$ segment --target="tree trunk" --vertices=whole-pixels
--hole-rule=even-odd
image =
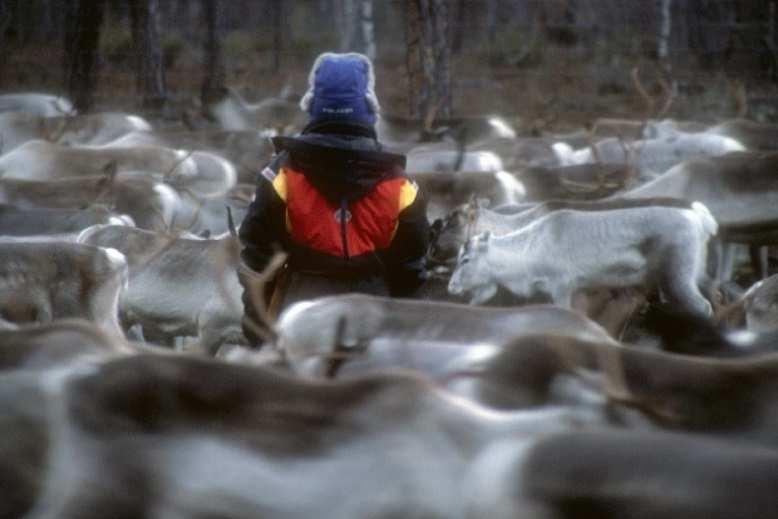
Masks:
[[[670,46],[676,55],[685,56],[689,49],[689,9],[688,0],[675,0],[673,7],[673,24],[671,32]]]
[[[12,15],[10,3],[10,0],[0,0],[0,49],[5,49],[4,45],[6,32],[11,23],[12,19]],[[5,52],[0,52],[0,54],[5,54]],[[1,55],[0,59],[2,59]]]
[[[669,70],[669,49],[672,26],[672,0],[660,0],[660,25],[657,52],[658,59],[666,70]]]
[[[359,16],[356,2],[359,0],[339,0],[338,5],[338,12],[337,16],[339,23],[339,51],[344,52],[354,50],[354,46],[358,43],[355,41],[359,38],[358,25]]]
[[[37,7],[34,11],[36,29],[35,34],[36,41],[49,41],[51,36],[54,31],[54,24],[55,20],[54,13],[56,9],[52,9],[51,0],[38,0]]]
[[[446,0],[406,0],[406,31],[407,59],[406,63],[409,80],[409,110],[412,117],[421,118],[425,131],[431,131],[434,119],[449,118],[451,113],[449,24],[449,10]]]
[[[768,78],[773,81],[778,81],[778,36],[776,33],[776,22],[778,22],[778,16],[776,6],[776,1],[771,0],[767,7],[767,25],[766,34],[764,40],[767,51],[768,65]]]
[[[489,47],[491,52],[494,52],[494,48],[496,41],[496,36],[498,24],[498,6],[496,0],[486,0],[486,5],[485,9],[486,13],[486,18],[485,27],[487,35]]]
[[[201,93],[201,100],[203,108],[222,98],[225,88],[226,76],[221,41],[224,21],[223,12],[224,6],[222,0],[202,0],[202,13],[206,28],[206,36],[204,48],[205,57],[204,68],[204,78]]]
[[[406,67],[408,78],[409,91],[408,100],[408,113],[410,117],[421,117],[426,100],[422,98],[428,93],[424,89],[424,82],[422,56],[424,43],[421,15],[417,0],[406,0],[405,6],[406,28],[405,32],[406,46]]]
[[[159,0],[130,0],[130,12],[133,42],[136,62],[136,81],[137,93],[141,99],[142,108],[159,110],[163,108],[166,100],[166,90],[164,70],[159,34]]]
[[[8,74],[6,71],[6,63],[11,53],[8,43],[8,39],[6,33],[12,21],[12,13],[10,4],[10,0],[0,0],[0,78],[6,77]],[[0,79],[0,87],[4,86]]]
[[[339,36],[339,51],[344,52],[358,52],[367,55],[371,60],[375,59],[376,50],[375,45],[374,0],[339,0],[336,17],[340,20],[338,26]]]
[[[376,50],[374,29],[373,6],[373,0],[361,0],[361,23],[363,47],[362,51],[370,60],[374,60],[376,56]]]
[[[736,18],[735,2],[714,2],[707,0],[695,0],[690,2],[694,16],[694,26],[690,34],[692,46],[698,53],[702,66],[706,68],[718,67],[724,62],[731,48],[731,37]]]
[[[15,16],[17,40],[21,46],[26,46],[30,41],[30,36],[34,29],[30,20],[31,17],[30,12],[30,2],[21,1],[17,3]]]
[[[66,0],[63,7],[63,17],[64,21],[63,26],[64,49],[63,62],[63,83],[67,86],[70,70],[72,67],[72,62],[75,55],[76,35],[76,27],[78,15],[78,6],[79,0]]]
[[[272,68],[273,72],[279,72],[281,67],[281,60],[283,48],[284,16],[284,2],[281,0],[270,0],[271,19],[273,34],[273,39]]]
[[[175,13],[178,8],[178,2],[174,0],[167,0],[160,3],[159,8],[159,27],[168,27],[175,23],[179,23],[183,20],[175,18]]]
[[[175,15],[180,24],[178,27],[186,41],[195,39],[196,35],[195,29],[199,26],[199,22],[203,17],[200,9],[204,6],[202,2],[196,2],[192,0],[177,0],[175,7]]]
[[[51,16],[51,31],[47,36],[47,40],[52,41],[63,41],[65,28],[64,27],[65,23],[64,19],[65,11],[62,7],[60,2],[52,0],[49,3],[49,16]]]
[[[100,32],[104,13],[104,0],[70,0],[68,15],[69,20],[66,32],[66,76],[67,92],[75,107],[80,112],[86,112],[92,107],[97,80]]]
[[[467,4],[466,0],[457,0],[453,4],[454,14],[452,15],[451,44],[452,52],[456,54],[462,50],[464,43],[465,28],[467,19]]]

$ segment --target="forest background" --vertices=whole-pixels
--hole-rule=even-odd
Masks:
[[[316,55],[325,50],[365,52],[376,60],[378,94],[387,113],[404,116],[497,114],[511,121],[521,132],[564,131],[590,124],[596,117],[672,117],[712,122],[738,116],[778,123],[778,2],[769,0],[139,0],[0,0],[0,92],[43,91],[72,96],[83,109],[137,111],[175,127],[183,115],[222,86],[231,86],[249,100],[305,90],[309,68]],[[420,97],[433,97],[425,106]]]

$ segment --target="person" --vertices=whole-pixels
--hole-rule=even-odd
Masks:
[[[411,296],[423,284],[429,231],[425,203],[417,186],[404,172],[405,156],[384,151],[377,137],[375,125],[380,107],[374,91],[375,79],[371,61],[365,55],[325,53],[316,59],[309,76],[309,89],[299,104],[309,114],[309,122],[299,136],[272,138],[276,153],[258,179],[256,195],[240,228],[241,262],[253,272],[263,272],[279,248],[287,254],[287,262],[273,281],[265,286],[264,298],[273,313],[297,301],[325,295],[352,292],[401,297]],[[252,344],[260,344],[264,327],[258,315],[256,294],[249,290],[245,274],[240,276],[244,289],[244,331]]]

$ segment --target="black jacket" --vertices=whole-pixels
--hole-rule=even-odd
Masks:
[[[289,254],[288,266],[293,270],[317,272],[323,275],[363,278],[378,277],[384,280],[391,294],[397,296],[409,296],[422,284],[429,233],[425,204],[420,192],[413,202],[399,214],[397,230],[388,248],[357,257],[334,257],[299,245],[292,241],[286,229],[286,204],[272,186],[272,179],[284,165],[290,165],[303,172],[310,183],[322,196],[334,202],[343,201],[350,203],[367,195],[380,182],[396,176],[404,176],[404,157],[383,152],[372,128],[338,123],[319,123],[306,128],[299,137],[275,138],[276,154],[267,168],[259,177],[255,200],[251,205],[240,229],[243,262],[254,271],[262,271],[278,247]]]

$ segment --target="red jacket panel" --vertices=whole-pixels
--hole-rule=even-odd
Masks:
[[[287,212],[287,227],[294,242],[317,251],[340,257],[351,257],[386,249],[390,246],[397,227],[399,214],[410,202],[406,200],[409,182],[406,178],[398,177],[379,182],[366,196],[349,204],[346,211],[345,240],[341,220],[341,210],[340,206],[328,200],[318,192],[302,173],[285,167],[278,173],[285,176],[285,193]]]

